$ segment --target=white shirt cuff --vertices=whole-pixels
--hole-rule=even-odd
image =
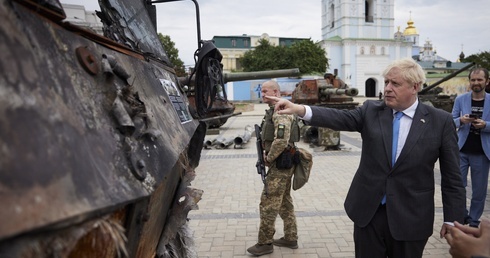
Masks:
[[[311,108],[307,105],[304,105],[305,111],[305,115],[302,117],[299,118],[305,121],[310,121],[312,117],[312,112]]]

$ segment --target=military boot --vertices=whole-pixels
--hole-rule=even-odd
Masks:
[[[256,256],[259,256],[271,253],[273,252],[273,245],[271,244],[267,244],[259,245],[261,244],[257,244],[247,249],[248,252]]]
[[[290,248],[293,249],[297,249],[298,247],[297,241],[296,240],[292,241],[287,241],[289,240],[284,239],[284,237],[279,238],[281,239],[277,239],[273,240],[273,244],[277,246]]]

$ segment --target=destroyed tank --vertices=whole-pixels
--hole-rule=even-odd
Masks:
[[[439,80],[428,86],[425,83],[423,88],[418,92],[419,100],[423,103],[444,110],[450,113],[452,112],[452,110],[456,96],[456,94],[451,95],[445,94],[440,94],[444,91],[439,85],[448,80],[458,75],[458,74],[471,68],[475,65],[475,63],[471,63]]]
[[[353,109],[358,106],[359,103],[353,101],[353,96],[357,96],[358,92],[357,88],[350,88],[341,80],[336,78],[337,74],[328,73],[324,75],[324,79],[313,79],[303,80],[298,83],[292,94],[292,102],[299,104],[322,106],[331,108],[344,109]],[[301,135],[305,143],[309,143],[313,146],[322,146],[326,149],[331,149],[336,150],[340,148],[340,132],[327,128],[304,125],[301,128]]]
[[[218,84],[216,97],[211,100],[210,105],[211,105],[207,113],[204,118],[199,120],[206,123],[209,128],[218,128],[224,124],[225,124],[229,117],[239,115],[242,113],[234,113],[235,109],[235,106],[232,102],[228,101],[224,85],[225,83],[239,81],[261,79],[268,79],[286,77],[299,76],[300,72],[298,68],[291,68],[293,69],[272,70],[252,72],[246,72],[224,73],[223,76],[223,81]],[[179,80],[182,85],[186,85],[187,91],[187,95],[189,99],[191,107],[191,113],[197,112],[197,110],[193,108],[197,104],[195,96],[196,94],[196,79],[194,73],[189,76],[183,77],[179,77]],[[220,71],[221,67],[214,67],[213,71]]]
[[[188,212],[196,208],[202,194],[201,190],[188,187],[195,176],[206,131],[206,124],[199,120],[205,118],[211,106],[209,99],[217,90],[215,84],[200,79],[196,84],[196,112],[189,111],[189,100],[155,31],[155,6],[147,0],[99,0],[100,10],[97,15],[103,22],[104,36],[65,21],[66,15],[58,0],[2,0],[0,6],[0,140],[0,220],[0,257],[98,257],[194,257],[191,238],[186,224]],[[210,62],[219,65],[218,51],[201,38],[198,32],[196,78],[206,78]],[[215,80],[223,80],[219,71]]]

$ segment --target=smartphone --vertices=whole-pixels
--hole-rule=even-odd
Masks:
[[[469,118],[476,118],[474,119],[478,118],[478,116],[474,114],[469,114]]]

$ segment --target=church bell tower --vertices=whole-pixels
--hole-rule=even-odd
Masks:
[[[342,80],[350,87],[356,87],[359,91],[359,96],[373,97],[383,90],[383,79],[380,74],[385,67],[395,59],[412,56],[412,43],[403,40],[395,39],[394,32],[395,28],[394,21],[395,0],[322,0],[322,45],[326,52],[329,63],[328,72],[338,68],[338,78]]]
[[[394,0],[322,0],[322,38],[327,39],[337,36],[341,38],[360,38],[383,39],[392,39],[394,32]]]

